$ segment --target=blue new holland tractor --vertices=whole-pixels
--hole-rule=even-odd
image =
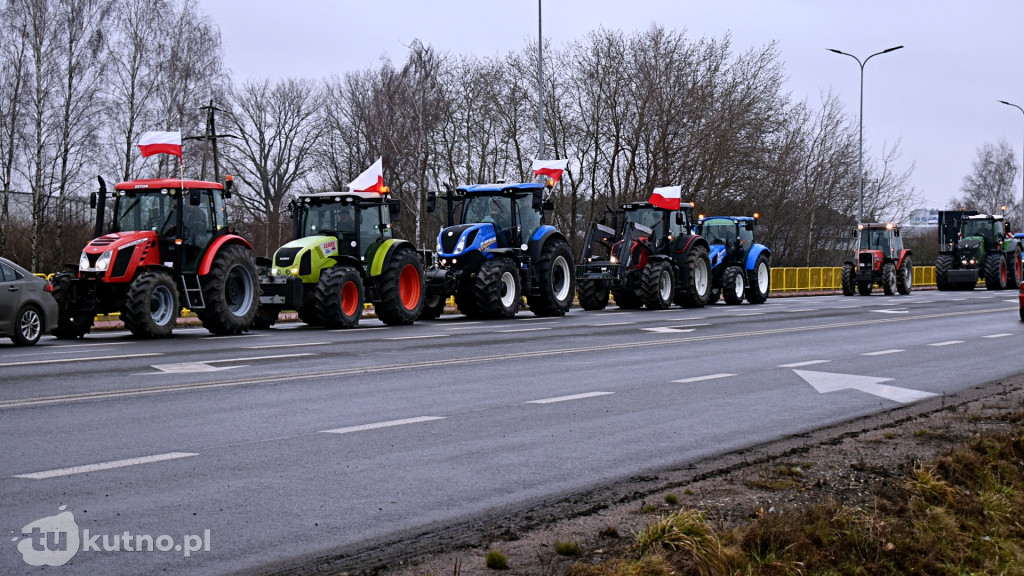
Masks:
[[[699,218],[694,232],[702,237],[709,243],[712,271],[712,285],[709,303],[714,303],[721,297],[729,304],[740,304],[745,297],[750,303],[759,304],[767,300],[770,289],[770,251],[766,246],[754,242],[753,233],[757,223],[758,214],[753,217],[719,216]]]
[[[575,278],[571,252],[565,236],[552,226],[545,224],[545,212],[553,207],[545,196],[552,186],[548,183],[503,183],[462,186],[446,193],[448,227],[441,229],[427,274],[427,296],[421,318],[432,319],[440,315],[448,297],[454,294],[456,306],[466,316],[480,318],[510,318],[515,315],[524,295],[531,311],[538,316],[563,316],[571,306],[575,292]],[[436,193],[428,196],[428,212],[436,207]],[[455,224],[455,206],[461,204],[461,224]]]

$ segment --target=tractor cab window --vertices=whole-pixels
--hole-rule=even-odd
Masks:
[[[962,226],[962,238],[975,237],[983,237],[987,246],[991,246],[994,242],[992,222],[984,219],[964,219]]]
[[[736,243],[738,236],[737,223],[730,219],[709,219],[697,226],[697,234],[701,235],[710,244],[718,244],[730,246]]]
[[[305,214],[302,232],[303,236],[322,235],[337,236],[342,242],[355,240],[357,235],[355,220],[355,207],[349,203],[336,202],[331,199],[320,203],[310,204]]]
[[[359,234],[360,244],[364,249],[368,249],[373,243],[383,240],[388,239],[392,237],[392,231],[388,224],[387,216],[382,216],[383,206],[375,206],[364,209],[360,212],[359,225]]]
[[[472,196],[465,199],[463,223],[490,223],[494,225],[500,246],[509,246],[511,228],[513,220],[511,212],[512,204],[508,198],[503,196]]]
[[[183,210],[184,238],[187,244],[204,248],[212,237],[214,229],[212,225],[213,203],[210,190],[199,190],[200,200],[199,205],[191,205],[186,193]]]
[[[889,254],[890,251],[890,234],[889,230],[882,228],[873,228],[862,231],[860,250],[879,250]]]
[[[515,200],[515,205],[517,213],[517,221],[521,228],[521,242],[528,242],[533,236],[541,224],[541,216],[532,206],[533,199],[532,195],[519,196]]]
[[[749,250],[749,248],[754,244],[753,237],[753,230],[748,228],[744,225],[739,225],[739,237],[745,250]]]
[[[672,217],[670,212],[649,208],[642,208],[635,210],[628,210],[625,214],[625,223],[637,223],[652,229],[654,237],[650,241],[653,247],[657,248],[664,238],[665,222]]]
[[[116,200],[114,221],[112,231],[117,232],[139,230],[148,230],[155,231],[160,235],[173,234],[177,222],[176,199],[171,193],[177,194],[178,190],[167,190],[164,194],[152,191],[125,191],[119,194]]]
[[[212,194],[213,202],[214,228],[218,231],[227,229],[228,225],[227,209],[222,194],[218,193]]]

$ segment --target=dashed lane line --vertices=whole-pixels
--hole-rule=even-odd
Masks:
[[[551,330],[551,327],[540,327],[538,328],[529,328],[515,329],[501,330],[495,331],[498,333],[508,333],[529,332],[536,331]]]
[[[860,355],[864,356],[877,356],[893,354],[898,353],[905,352],[905,350],[899,349],[889,349],[879,351],[864,353]]]
[[[157,462],[196,456],[197,453],[174,452],[143,457],[134,458],[87,465],[64,468],[27,474],[14,475],[15,478],[35,479],[37,480],[119,468]]]
[[[279,344],[245,347],[245,349],[257,350],[262,349],[282,348],[299,347],[316,346],[332,344],[331,342],[312,342],[308,343],[299,343]]]
[[[811,360],[786,364],[778,365],[778,367],[783,368],[795,368],[799,367],[819,364],[826,363],[830,362],[830,360],[819,359],[817,360]]]
[[[387,421],[339,428],[321,431],[320,433],[343,434],[391,427],[446,419],[445,417],[435,416],[422,416],[389,421]]]
[[[140,353],[136,354],[129,354],[110,356],[97,356],[40,360],[0,363],[0,367],[11,367],[37,365],[43,364],[62,363],[105,360],[113,360],[145,357],[162,356],[164,353]]]
[[[990,339],[1000,338],[1005,337],[1012,336],[1012,334],[1008,333],[998,333],[1000,334],[995,334],[983,336],[983,338]]]
[[[430,334],[426,335],[409,336],[397,337],[390,337],[382,338],[385,340],[397,341],[406,340],[425,339],[434,338],[449,337],[449,334]]]
[[[934,343],[929,344],[929,346],[937,347],[941,347],[953,345],[960,344],[964,343],[965,341],[956,340],[947,341]]]
[[[691,383],[729,377],[736,376],[736,374],[728,373],[720,373],[718,374],[714,374],[687,378],[674,380],[670,381],[673,383]]]
[[[698,342],[707,342],[802,332],[810,332],[860,326],[870,326],[930,319],[970,316],[993,313],[1005,314],[1009,308],[1002,307],[980,310],[959,311],[907,316],[879,318],[794,327],[774,328],[724,334],[706,334],[630,342],[618,342],[610,344],[530,351],[460,358],[449,358],[399,364],[365,366],[322,371],[246,377],[219,381],[187,383],[120,390],[99,391],[85,393],[4,400],[0,402],[0,410],[14,408],[165,393],[190,391],[295,381],[307,381],[318,378],[334,378],[397,371],[420,370],[438,367],[509,361],[615,350],[670,346]]]
[[[590,398],[614,394],[611,392],[596,391],[594,392],[583,393],[550,398],[527,401],[526,404],[548,404]]]

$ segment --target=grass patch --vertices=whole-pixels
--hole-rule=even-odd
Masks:
[[[508,560],[506,555],[500,551],[493,548],[492,550],[488,551],[485,558],[485,564],[487,568],[498,570],[503,570],[508,569]]]
[[[598,536],[602,538],[618,538],[619,534],[616,527],[610,525],[604,527],[598,532]]]
[[[666,504],[673,506],[677,505],[679,503],[679,499],[677,495],[673,493],[669,493],[665,495],[664,500]]]
[[[555,543],[554,549],[556,554],[560,556],[582,556],[582,550],[578,543],[574,541],[559,541]]]

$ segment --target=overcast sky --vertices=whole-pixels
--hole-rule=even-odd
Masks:
[[[1024,113],[996,102],[1001,99],[1024,106],[1024,2],[1017,0],[802,0],[543,0],[543,34],[557,48],[601,27],[629,32],[646,30],[653,24],[687,32],[688,38],[721,37],[731,32],[736,52],[776,41],[793,97],[817,105],[823,92],[836,91],[855,120],[859,103],[859,69],[854,59],[826,51],[832,47],[864,58],[889,47],[904,45],[904,49],[872,58],[865,68],[864,105],[865,151],[876,155],[902,137],[899,169],[914,168],[912,183],[924,200],[924,207],[944,208],[971,169],[979,147],[1005,139],[1016,152],[1019,164],[1024,133]],[[222,29],[226,63],[236,80],[293,77],[321,78],[376,66],[385,55],[401,65],[414,38],[443,51],[489,57],[537,44],[537,0],[200,0],[202,7]],[[1020,180],[1015,191],[1020,199]]]

